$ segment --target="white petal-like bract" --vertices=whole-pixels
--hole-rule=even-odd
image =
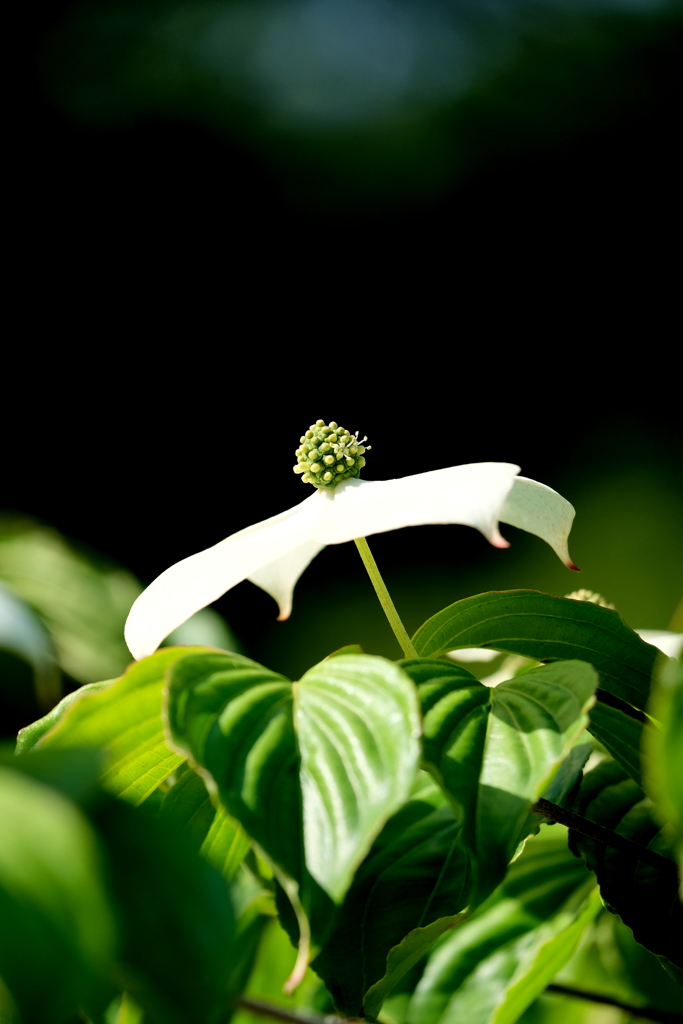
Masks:
[[[563,563],[570,569],[577,569],[569,556],[568,545],[568,538],[575,514],[573,506],[557,492],[544,484],[522,477],[516,477],[500,513],[500,521],[531,533],[545,540],[553,549]]]
[[[520,468],[512,464],[491,462],[464,465],[382,482],[348,479],[332,491],[318,490],[295,508],[239,532],[212,547],[176,563],[159,576],[134,602],[126,624],[125,638],[135,659],[151,654],[168,634],[192,615],[246,578],[268,592],[279,604],[281,620],[289,616],[295,582],[322,547],[408,526],[426,524],[461,524],[477,528],[496,547],[508,547],[497,528],[501,520],[544,538],[568,566],[573,568],[567,549],[567,538],[574,515],[573,507],[551,488],[517,476]]]

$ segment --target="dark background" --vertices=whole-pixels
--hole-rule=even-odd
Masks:
[[[1,507],[37,517],[150,580],[174,561],[306,497],[291,468],[299,434],[319,415],[368,434],[373,447],[365,475],[376,480],[480,459],[517,462],[525,474],[557,488],[578,507],[572,554],[584,575],[569,574],[541,542],[508,528],[510,552],[493,551],[474,530],[427,527],[376,537],[373,548],[411,631],[439,606],[478,590],[530,585],[562,594],[580,585],[603,591],[636,627],[667,627],[682,591],[681,423],[675,354],[680,293],[672,258],[678,214],[681,29],[676,19],[625,47],[613,103],[593,117],[595,94],[587,85],[563,131],[501,131],[500,122],[478,123],[480,136],[496,136],[433,194],[306,198],[307,185],[320,173],[300,159],[295,172],[228,132],[179,115],[139,116],[115,123],[77,120],[50,88],[45,52],[71,5],[34,6],[22,29],[22,85],[12,103],[12,259],[9,307],[14,312],[3,388],[4,450]],[[395,651],[352,547],[324,551],[300,582],[291,621],[275,625],[272,600],[246,583],[218,603],[249,653],[293,673],[342,643],[359,640],[382,654]]]

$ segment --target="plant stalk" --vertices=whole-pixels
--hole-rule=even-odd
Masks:
[[[355,538],[355,543],[387,619],[406,658],[418,658],[417,653],[403,624],[382,578],[377,565],[365,537]]]
[[[598,842],[615,848],[659,870],[673,873],[677,871],[676,864],[661,855],[586,818],[544,799],[540,799],[531,808],[533,812],[561,824]]]

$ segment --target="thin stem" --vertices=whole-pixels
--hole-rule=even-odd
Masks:
[[[614,1006],[634,1016],[663,1024],[683,1024],[683,1015],[672,1012],[643,1007],[639,1007],[627,1004],[608,996],[585,992],[560,985],[551,984],[547,987],[546,991],[592,1002]]]
[[[323,1017],[310,1015],[305,1012],[290,1010],[263,1001],[244,997],[236,999],[236,1006],[262,1016],[292,1024],[347,1024],[347,1020],[333,1015]]]
[[[366,539],[363,537],[355,539],[355,543],[382,607],[391,627],[406,658],[416,658],[418,655],[400,618],[379,571]]]
[[[582,816],[561,807],[544,799],[540,799],[532,807],[532,811],[561,824],[598,842],[610,846],[646,863],[659,870],[675,873],[677,869],[675,863],[651,850],[636,843]]]

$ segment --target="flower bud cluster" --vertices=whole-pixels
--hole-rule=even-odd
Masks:
[[[364,453],[370,446],[364,447],[365,437],[359,441],[358,432],[352,434],[333,421],[328,424],[319,419],[300,437],[300,447],[296,449],[297,465],[293,467],[295,473],[300,474],[303,482],[312,484],[319,488],[333,488],[343,481],[352,477],[358,477],[365,463]]]

